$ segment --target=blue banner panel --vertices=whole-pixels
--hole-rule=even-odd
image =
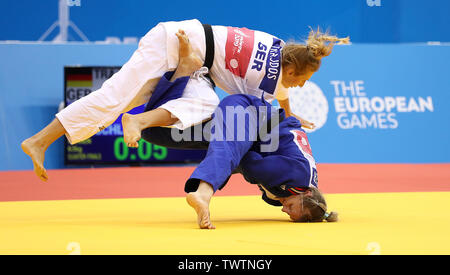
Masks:
[[[450,46],[438,46],[406,44],[389,45],[385,44],[355,44],[348,46],[336,46],[331,55],[323,58],[321,67],[302,90],[292,89],[290,93],[292,109],[300,115],[316,123],[318,129],[309,135],[313,153],[318,163],[450,163],[450,110],[448,106],[450,102]],[[31,160],[20,148],[20,142],[39,131],[53,119],[63,98],[64,84],[64,66],[80,64],[84,66],[119,66],[125,63],[136,49],[136,45],[68,44],[0,44],[0,120],[0,170],[24,170],[33,168]],[[62,137],[47,149],[45,163],[47,169],[64,168],[64,140]],[[126,155],[119,141],[114,140],[110,146],[116,143],[120,159]],[[73,91],[67,96],[75,98],[90,91],[86,90]],[[138,158],[138,152],[129,150],[126,159]],[[158,157],[159,150],[152,147],[152,158]],[[217,92],[222,98],[226,94],[218,88]],[[149,153],[145,150],[140,153],[145,159]],[[81,77],[78,81],[90,81]]]
[[[310,139],[317,162],[340,163],[426,163],[450,161],[450,109],[448,105],[450,101],[450,46],[402,45],[352,45],[336,47],[331,55],[323,59],[321,68],[303,88],[290,88],[291,106],[294,112],[317,125],[317,129],[310,133]]]

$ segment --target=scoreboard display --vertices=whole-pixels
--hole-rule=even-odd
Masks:
[[[111,125],[85,141],[72,145],[65,139],[65,165],[122,164],[157,163],[189,163],[187,162],[199,163],[206,155],[206,150],[177,150],[164,147],[149,143],[142,139],[139,142],[139,148],[129,148],[124,141],[121,120],[122,116],[118,116],[120,117]],[[64,107],[100,88],[105,80],[109,78],[121,68],[119,67],[64,67]],[[136,114],[144,111],[145,104],[131,110],[127,113]]]

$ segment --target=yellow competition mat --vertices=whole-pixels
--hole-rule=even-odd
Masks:
[[[213,197],[211,204],[211,216],[217,230],[201,230],[197,228],[195,213],[182,198],[116,199],[49,201],[0,202],[0,254],[199,254],[249,254],[253,255],[274,254],[450,254],[450,192],[428,192],[419,193],[326,194],[329,210],[340,212],[339,223],[294,223],[289,221],[287,215],[281,212],[281,208],[270,206],[263,202],[259,196]]]

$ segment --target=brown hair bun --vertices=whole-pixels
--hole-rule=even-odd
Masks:
[[[338,220],[338,214],[339,213],[335,212],[331,211],[333,212],[327,213],[328,215],[325,220],[328,222],[337,222]]]

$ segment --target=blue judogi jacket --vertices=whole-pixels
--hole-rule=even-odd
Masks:
[[[300,122],[293,117],[288,117],[281,122],[279,126],[279,146],[276,151],[268,153],[258,151],[258,147],[251,150],[243,157],[240,163],[240,168],[245,179],[249,182],[258,185],[263,194],[263,198],[267,203],[278,206],[282,206],[280,202],[269,198],[267,192],[269,192],[277,197],[285,197],[303,192],[312,186],[317,188],[317,170],[312,165],[294,140],[298,137],[290,131],[302,131]]]
[[[305,134],[301,127],[301,123],[293,117],[285,118],[284,110],[275,108],[269,103],[262,99],[249,95],[237,94],[228,96],[221,101],[211,120],[211,140],[196,142],[190,141],[185,143],[171,141],[170,129],[164,128],[151,128],[143,131],[142,137],[150,142],[174,148],[201,148],[208,149],[206,157],[198,166],[185,184],[185,192],[192,192],[196,191],[201,180],[211,184],[215,192],[224,187],[232,173],[240,172],[249,183],[257,184],[263,193],[262,199],[271,205],[282,206],[279,201],[269,197],[286,197],[306,191],[311,186],[317,187],[317,172],[314,167],[308,144],[301,146],[298,137],[299,132]],[[169,100],[174,99],[181,96],[187,82],[185,78],[178,79],[174,82],[168,82],[172,74],[166,73],[156,88],[145,110],[156,108]],[[273,120],[277,115],[281,122],[262,139],[257,136],[263,127],[267,128],[268,122]],[[270,152],[263,151],[261,146],[271,144],[278,137],[278,147],[274,146]],[[244,137],[238,135],[245,133]],[[244,117],[245,123],[241,122]]]

